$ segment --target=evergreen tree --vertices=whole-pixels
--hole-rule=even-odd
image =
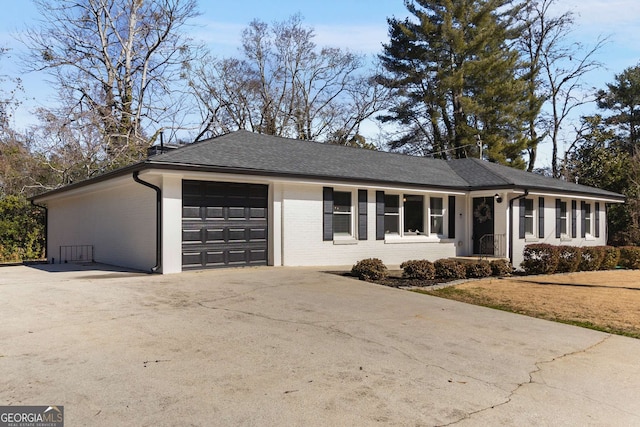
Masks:
[[[397,122],[402,128],[401,134],[391,144],[391,148],[417,149],[443,158],[475,155],[478,141],[487,147],[486,156],[489,160],[524,168],[522,153],[526,146],[523,129],[526,121],[527,93],[525,82],[518,77],[521,65],[518,52],[509,45],[516,37],[515,18],[521,6],[506,0],[417,0],[404,2],[412,17],[402,20],[388,18],[390,40],[384,47],[380,60],[387,73],[379,78],[380,83],[395,91],[396,104],[389,110],[389,114],[378,117],[384,122]]]
[[[598,107],[602,109],[612,111],[613,114],[605,118],[605,123],[612,127],[620,139],[623,148],[631,155],[640,153],[640,65],[625,69],[622,73],[615,75],[615,82],[607,84],[608,90],[602,90],[598,91],[597,98]]]

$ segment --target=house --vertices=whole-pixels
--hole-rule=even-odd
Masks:
[[[441,160],[302,141],[239,131],[150,157],[139,163],[34,197],[33,202],[46,208],[48,221],[47,251],[49,262],[66,262],[69,249],[90,247],[94,261],[142,270],[173,273],[189,269],[254,265],[292,266],[349,265],[364,258],[378,257],[390,266],[408,260],[474,256],[507,257],[518,267],[525,245],[535,242],[581,246],[603,245],[607,242],[606,205],[625,202],[620,194],[557,180],[476,159]]]

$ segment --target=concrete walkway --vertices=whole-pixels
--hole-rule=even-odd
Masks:
[[[470,425],[607,426],[640,425],[640,341],[370,284],[305,268],[252,268],[183,273],[178,275],[151,275],[69,266],[0,267],[0,405],[64,405],[66,425],[213,426],[249,425],[266,426],[392,425],[405,426]]]

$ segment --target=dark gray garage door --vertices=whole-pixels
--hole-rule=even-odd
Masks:
[[[267,240],[268,228],[267,223],[268,186],[262,185],[184,180],[183,184],[182,243],[182,269],[253,265],[267,265]]]

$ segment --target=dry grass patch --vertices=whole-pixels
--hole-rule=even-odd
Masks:
[[[493,278],[469,282],[454,286],[437,290],[418,290],[420,292],[473,304],[496,308],[545,319],[578,325],[617,334],[640,338],[640,270],[616,270],[537,276],[514,277],[499,279]]]

